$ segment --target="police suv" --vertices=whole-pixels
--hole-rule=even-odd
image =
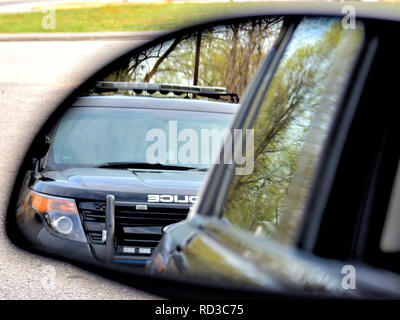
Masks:
[[[191,206],[197,201],[197,194],[218,147],[212,145],[216,135],[223,136],[238,108],[239,104],[217,101],[221,96],[228,95],[223,88],[213,87],[183,86],[131,83],[98,83],[97,88],[105,92],[117,89],[180,94],[195,93],[198,97],[217,98],[212,101],[205,99],[188,99],[130,95],[92,95],[79,98],[46,136],[46,151],[40,159],[34,159],[35,168],[27,173],[18,203],[17,221],[26,238],[41,247],[45,246],[47,251],[69,258],[78,255],[88,261],[123,263],[139,266],[145,265],[168,226],[185,219]]]

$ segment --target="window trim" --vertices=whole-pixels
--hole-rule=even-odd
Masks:
[[[385,253],[394,252],[400,252],[400,243],[397,244],[397,248],[393,250],[393,240],[392,235],[394,228],[400,225],[400,212],[396,211],[400,206],[400,160],[397,167],[397,172],[394,181],[391,195],[389,201],[387,214],[384,221],[381,238],[380,237],[379,247],[381,251]]]

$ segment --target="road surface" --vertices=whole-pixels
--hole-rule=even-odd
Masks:
[[[0,42],[0,108],[1,112],[0,131],[0,206],[1,210],[0,229],[0,299],[145,299],[154,299],[154,296],[119,284],[87,272],[70,264],[40,257],[18,249],[6,238],[4,222],[8,198],[18,166],[26,151],[34,134],[62,97],[74,86],[113,55],[123,51],[132,46],[134,42],[106,41],[73,41],[47,42]]]

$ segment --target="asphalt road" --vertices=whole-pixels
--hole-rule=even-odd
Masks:
[[[4,222],[8,199],[18,167],[35,133],[62,97],[89,74],[112,56],[134,45],[134,42],[106,41],[67,42],[0,42],[0,200],[1,215],[0,224],[0,299],[143,299],[155,299],[152,295],[116,283],[85,271],[70,264],[45,258],[22,251],[13,245],[6,236]]]

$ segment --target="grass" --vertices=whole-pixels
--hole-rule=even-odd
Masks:
[[[175,3],[171,4],[165,3],[141,4],[111,4],[96,7],[97,3],[92,0],[88,0],[87,3],[79,3],[80,8],[74,8],[75,3],[68,6],[56,7],[55,15],[56,21],[56,29],[43,29],[42,20],[49,13],[35,12],[12,14],[0,14],[0,33],[59,32],[91,32],[126,31],[166,30],[175,28],[207,18],[229,13],[235,11],[240,13],[249,9],[258,13],[257,6],[270,5],[274,3],[275,9],[277,4],[281,7],[288,7],[293,10],[304,6],[304,2],[269,2],[261,4],[257,2],[210,3],[185,3],[181,4]],[[378,11],[390,5],[390,10],[394,10],[400,14],[400,4],[393,4],[385,2],[373,3],[346,1],[346,5],[353,4],[359,8],[368,7]],[[336,7],[337,13],[341,12],[344,3],[336,2],[314,2],[307,4],[313,8],[327,6]]]
[[[42,32],[89,32],[122,31],[164,30],[177,28],[188,23],[193,23],[207,17],[216,16],[236,10],[247,8],[255,3],[208,3],[204,4],[186,3],[184,4],[129,4],[107,5],[99,7],[94,7],[74,9],[60,9],[55,11],[56,23],[56,29],[51,29],[47,30],[42,27],[42,21],[46,14],[41,12],[35,12],[12,14],[0,14],[0,33],[19,33]]]

